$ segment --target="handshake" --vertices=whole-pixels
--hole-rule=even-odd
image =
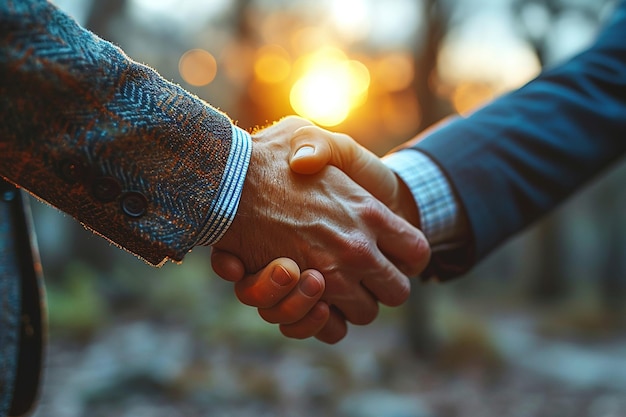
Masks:
[[[347,334],[347,322],[359,325],[370,323],[378,313],[378,303],[396,307],[406,301],[410,291],[410,278],[421,274],[430,260],[430,246],[420,229],[420,217],[415,199],[405,183],[377,157],[347,136],[321,129],[300,118],[289,117],[253,135],[253,151],[237,215],[223,238],[213,246],[212,265],[216,273],[224,279],[235,283],[235,292],[241,302],[256,307],[264,321],[277,324],[285,336],[295,338],[315,337],[325,343],[336,343]]]

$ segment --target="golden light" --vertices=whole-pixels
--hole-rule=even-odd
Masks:
[[[256,49],[247,42],[235,40],[225,45],[220,56],[220,68],[231,82],[238,85],[245,84],[250,78],[256,55]]]
[[[283,81],[289,77],[291,69],[290,57],[287,51],[283,48],[277,45],[268,45],[263,47],[257,52],[257,56],[254,65],[255,76],[261,81],[267,83],[278,83]]]
[[[286,8],[278,8],[278,10],[272,11],[260,19],[256,19],[254,25],[258,30],[260,37],[259,41],[265,44],[281,44],[292,35],[294,31],[299,29],[302,25],[294,12]]]
[[[387,131],[394,135],[404,137],[412,132],[414,132],[419,128],[422,118],[422,113],[415,90],[406,90],[393,96],[389,95],[383,96],[379,103],[377,103],[383,123]]]
[[[355,40],[365,37],[369,30],[370,26],[368,4],[363,0],[342,0],[331,2],[330,7],[331,17],[335,24],[336,30],[349,40]]]
[[[493,85],[498,93],[508,91],[519,87],[528,81],[539,73],[541,66],[535,54],[528,44],[520,40],[514,39],[507,39],[493,44],[463,39],[453,39],[445,43],[438,56],[438,74],[443,82],[453,85],[468,81],[480,83],[489,83]]]
[[[361,105],[365,101],[370,83],[369,71],[361,62],[348,59],[343,52],[335,48],[325,48],[317,52],[302,58],[296,66],[303,70],[303,74],[292,87],[290,94],[290,102],[294,110],[303,117],[310,119],[323,126],[335,126],[343,122],[348,116],[351,110]]]
[[[440,94],[447,95],[450,99],[458,113],[463,114],[470,112],[501,94],[519,87],[539,73],[541,67],[537,57],[528,44],[521,40],[505,34],[492,40],[484,38],[473,38],[462,33],[453,32],[446,41],[438,56],[438,68],[436,76],[444,87],[438,89]]]
[[[200,49],[193,49],[184,53],[179,60],[179,72],[184,81],[193,86],[203,86],[212,82],[217,74],[217,64],[215,59],[212,54],[207,51]]]
[[[317,50],[323,49],[325,46],[333,44],[333,38],[327,30],[321,27],[315,26],[308,26],[295,31],[291,37],[290,41],[292,49],[299,54],[304,54],[313,53]]]
[[[460,114],[466,114],[493,99],[497,92],[488,83],[470,82],[464,82],[457,85],[452,96],[452,102],[456,111]]]
[[[374,76],[376,80],[376,84],[386,91],[390,92],[401,91],[409,87],[413,80],[415,75],[413,58],[409,53],[390,53],[378,61],[375,65],[373,70]]]

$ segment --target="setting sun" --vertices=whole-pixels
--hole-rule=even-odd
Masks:
[[[348,116],[351,110],[362,104],[366,98],[370,82],[369,70],[360,62],[348,59],[343,52],[334,48],[326,48],[304,57],[299,64],[303,69],[302,76],[296,81],[291,90],[290,101],[293,108],[299,115],[312,120],[323,126],[334,126],[343,122]]]

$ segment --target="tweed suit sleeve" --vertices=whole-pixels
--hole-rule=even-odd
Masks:
[[[228,117],[179,87],[165,80],[151,69],[131,60],[118,48],[82,28],[72,19],[45,0],[0,1],[0,175],[43,200],[76,218],[88,228],[154,265],[162,264],[168,258],[178,261],[197,244],[209,245],[218,241],[231,223],[236,211],[251,152],[250,135],[234,126]]]

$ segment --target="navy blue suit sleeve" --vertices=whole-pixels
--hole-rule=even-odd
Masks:
[[[418,141],[414,146],[429,155],[440,165],[450,181],[469,221],[472,236],[462,250],[435,255],[433,265],[436,274],[444,279],[464,272],[508,238],[551,209],[621,157],[626,149],[626,2],[620,2],[613,17],[590,48],[562,65],[548,70],[520,89],[502,97],[467,117],[453,119]]]

